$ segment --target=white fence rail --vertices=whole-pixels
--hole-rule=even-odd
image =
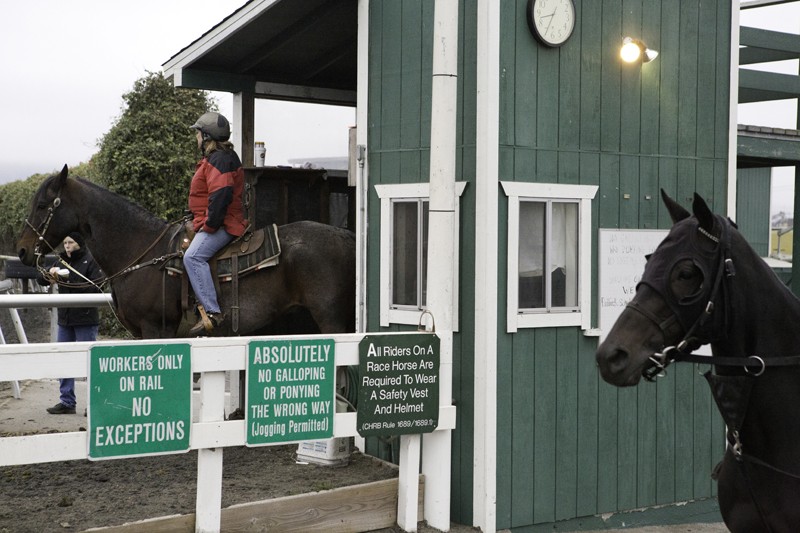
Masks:
[[[343,334],[319,336],[267,337],[234,337],[162,340],[157,343],[191,343],[191,372],[201,374],[199,395],[193,395],[192,402],[199,401],[199,415],[192,421],[190,448],[198,451],[198,469],[195,531],[216,531],[220,530],[223,448],[230,446],[243,446],[246,440],[245,420],[225,421],[225,374],[230,371],[242,371],[246,368],[248,344],[253,340],[310,339],[323,337],[335,340],[335,366],[359,365],[359,344],[365,334]],[[150,342],[146,341],[102,341],[98,342],[19,344],[0,345],[0,381],[14,381],[34,379],[55,379],[65,376],[88,377],[89,350],[94,346],[119,346]],[[89,433],[84,431],[0,438],[0,466],[88,459]],[[401,461],[399,472],[399,489],[398,516],[417,516],[418,498],[406,496],[418,492],[419,454],[415,460]],[[64,295],[32,295],[24,296],[0,295],[0,308],[30,307],[32,302],[42,306],[63,305],[75,306],[72,302],[67,303]],[[436,431],[449,431],[455,428],[456,408],[450,404],[450,386],[441,387],[438,425]],[[357,413],[334,413],[333,438],[357,436]],[[452,333],[436,332],[441,340],[440,378],[452,376]],[[420,435],[401,436],[405,443],[402,447],[418,448]],[[449,482],[446,493],[433,498],[446,505],[449,500]],[[436,464],[439,458],[423,456],[423,460]],[[410,531],[416,528],[416,522],[404,527]],[[449,456],[441,459],[449,465]]]

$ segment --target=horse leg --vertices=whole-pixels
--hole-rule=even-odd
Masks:
[[[347,312],[333,312],[335,306],[326,309],[314,308],[308,309],[322,334],[339,333],[355,332],[355,322],[354,311],[352,307],[347,309]]]

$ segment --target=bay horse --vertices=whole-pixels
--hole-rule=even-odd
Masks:
[[[180,277],[165,275],[162,258],[169,256],[170,224],[127,199],[87,180],[68,176],[66,164],[61,172],[45,179],[33,197],[30,211],[17,245],[19,257],[25,265],[31,265],[57,245],[71,232],[78,231],[85,236],[87,247],[110,280],[116,315],[132,335],[139,338],[172,338],[179,336],[184,315],[181,303],[181,283]],[[355,240],[352,232],[317,222],[301,221],[279,227],[281,253],[278,265],[255,271],[238,279],[239,327],[237,334],[254,336],[268,331],[274,321],[297,308],[305,308],[321,333],[353,332],[355,324]],[[232,300],[231,283],[221,283],[220,306],[229,317]],[[215,335],[232,335],[231,320],[225,320]]]
[[[800,302],[745,240],[729,219],[713,214],[703,199],[695,193],[691,214],[662,191],[662,197],[673,222],[671,230],[648,260],[636,293],[595,354],[602,379],[618,387],[635,386],[642,376],[651,381],[673,362],[713,363],[715,369],[704,374],[727,427],[727,448],[713,475],[718,481],[718,501],[725,524],[732,532],[794,532],[800,528],[800,371],[800,347],[795,329],[800,322]],[[711,344],[712,357],[690,353],[703,344]]]

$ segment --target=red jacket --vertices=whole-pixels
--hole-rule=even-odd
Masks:
[[[233,151],[217,150],[202,159],[197,165],[196,171],[191,181],[188,205],[193,215],[193,226],[195,231],[201,230],[211,234],[223,226],[228,233],[234,236],[241,236],[247,226],[243,202],[244,174],[238,155]]]

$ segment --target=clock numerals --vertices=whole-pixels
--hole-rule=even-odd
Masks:
[[[566,42],[574,29],[575,20],[573,0],[528,0],[528,22],[531,30],[538,39],[549,46],[558,46]]]

